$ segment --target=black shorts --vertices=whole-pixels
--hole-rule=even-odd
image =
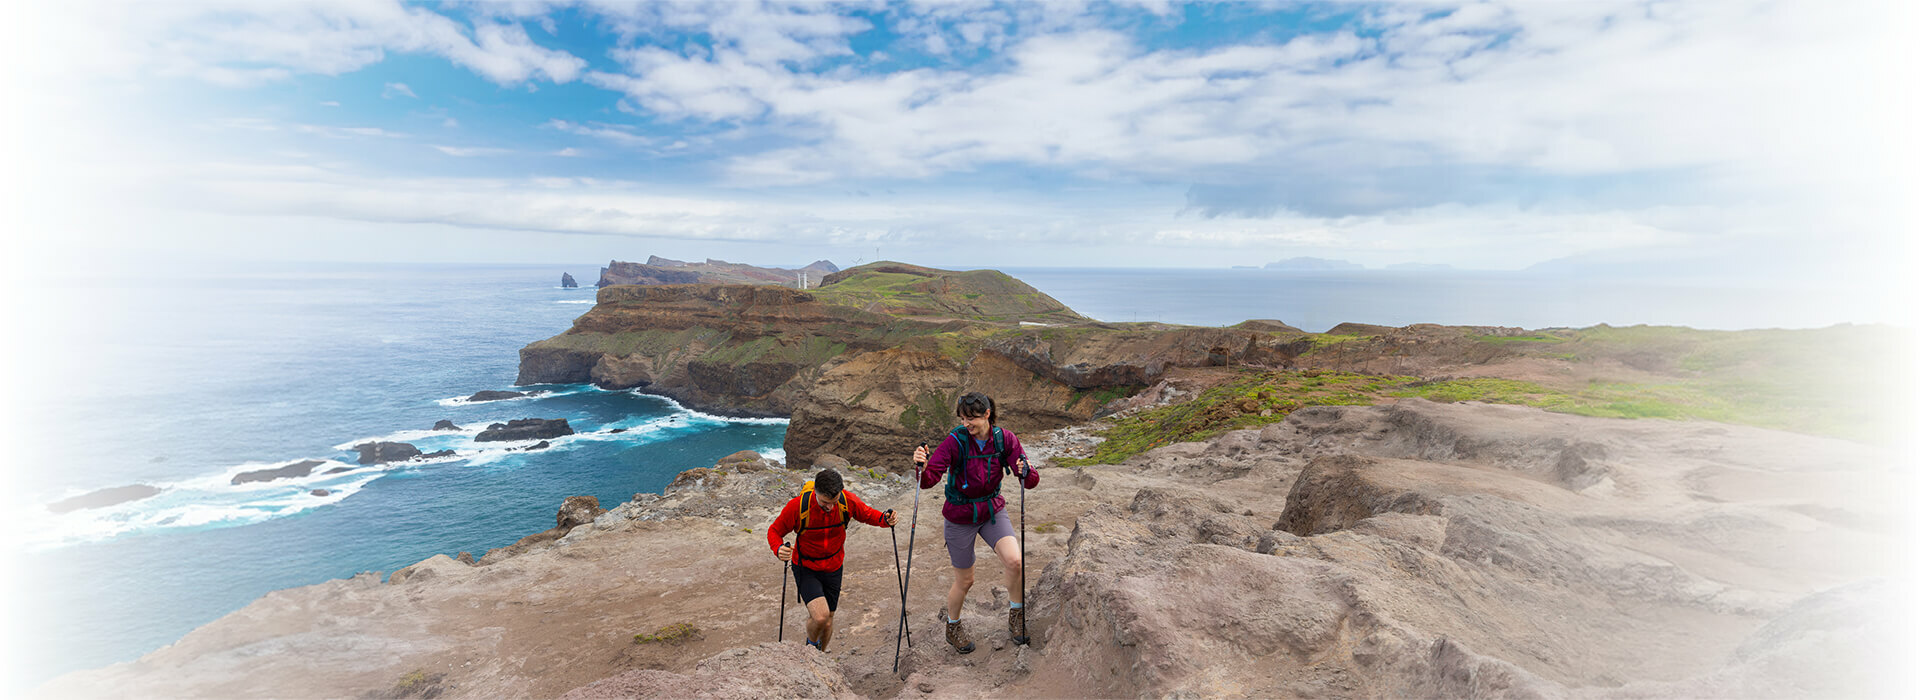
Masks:
[[[841,591],[843,569],[838,569],[828,572],[817,571],[801,565],[795,565],[791,567],[801,603],[805,604],[816,598],[825,597],[830,612],[836,610]]]

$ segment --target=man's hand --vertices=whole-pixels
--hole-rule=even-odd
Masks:
[[[777,558],[784,562],[790,562],[793,552],[793,548],[790,544],[783,542],[776,554]]]
[[[893,510],[890,509],[884,512],[884,521],[886,526],[890,528],[895,526],[897,519]]]

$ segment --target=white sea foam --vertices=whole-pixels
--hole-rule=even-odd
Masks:
[[[596,300],[589,299],[587,300],[559,300],[554,303],[569,304],[595,304]]]
[[[580,385],[571,385],[561,389],[543,390],[535,390],[527,392],[525,396],[484,401],[470,401],[468,396],[449,397],[435,400],[436,404],[445,407],[452,407],[490,404],[565,396],[593,391],[603,391],[591,385],[584,384]]]
[[[234,473],[276,466],[252,464],[223,469],[221,473],[156,485],[164,490],[155,496],[106,507],[80,510],[35,519],[22,537],[29,550],[42,550],[68,545],[102,541],[127,534],[252,524],[341,502],[384,474],[383,470],[374,469],[327,475],[322,473],[341,464],[326,460],[311,476],[234,486],[229,481]],[[328,492],[326,496],[313,496],[312,491],[325,488]]]
[[[484,426],[475,425],[457,430],[403,430],[383,435],[356,439],[333,446],[332,449],[342,451],[355,451],[355,446],[372,442],[397,442],[414,444],[425,452],[430,452],[447,447],[435,447],[431,449],[422,446],[418,443],[442,443],[447,442],[446,438],[472,438],[484,431]]]
[[[687,408],[676,400],[669,397],[648,393],[635,389],[629,391],[637,395],[646,396],[665,402],[679,413],[695,419],[718,423],[750,424],[755,425],[785,425],[790,423],[789,419],[781,418],[731,417],[706,413]]]

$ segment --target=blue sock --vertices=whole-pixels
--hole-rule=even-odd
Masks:
[[[1024,604],[1020,602],[1010,602],[1010,609],[1020,609],[1024,607]]]
[[[949,618],[948,621],[951,624],[955,624],[961,622],[958,620]]]

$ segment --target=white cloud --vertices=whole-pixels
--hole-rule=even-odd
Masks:
[[[487,147],[461,147],[441,145],[433,145],[430,147],[448,156],[461,157],[490,156],[511,153],[510,149]]]
[[[1045,11],[1060,30],[1005,37],[1007,68],[984,75],[970,70],[920,69],[882,75],[810,71],[807,61],[845,53],[854,26],[811,15],[824,7],[663,9],[658,20],[672,27],[716,21],[711,51],[649,46],[615,52],[624,74],[592,73],[588,82],[624,93],[636,109],[689,122],[784,130],[795,137],[784,144],[735,157],[729,168],[737,184],[804,184],[853,177],[929,178],[1001,165],[1038,166],[1087,177],[1163,180],[1245,179],[1304,172],[1357,185],[1383,168],[1502,168],[1557,178],[1694,169],[1742,188],[1824,187],[1835,176],[1857,181],[1876,134],[1888,91],[1875,77],[1896,37],[1875,29],[1877,6],[1861,2],[1808,5],[1705,2],[1678,7],[1573,3],[1473,3],[1436,19],[1436,4],[1368,11],[1377,38],[1341,32],[1297,37],[1285,44],[1149,51],[1056,5]],[[941,21],[978,5],[920,7],[896,23],[908,38],[985,42],[994,32]],[[735,14],[754,16],[753,32],[725,24]]]
[[[340,107],[341,103],[337,101],[325,101],[318,103],[322,106],[329,107]]]
[[[303,123],[287,123],[269,119],[249,117],[215,119],[210,125],[217,129],[230,129],[261,132],[283,132],[312,135],[335,139],[374,138],[390,138],[399,139],[408,138],[407,134],[399,133],[376,127],[323,125]]]
[[[62,37],[49,45],[69,53],[86,74],[134,78],[143,73],[193,78],[227,86],[244,86],[285,79],[301,73],[335,75],[355,71],[383,60],[389,51],[439,55],[494,82],[508,85],[543,79],[564,84],[576,79],[587,63],[569,53],[536,45],[518,24],[483,19],[468,27],[428,8],[404,5],[396,0],[249,2],[242,0],[209,0],[187,3],[97,0],[74,3],[46,28]]]
[[[418,96],[406,83],[390,82],[385,84],[382,93],[382,98],[391,98],[395,96],[403,96],[417,99]]]
[[[606,124],[584,124],[558,119],[551,119],[541,127],[608,141],[624,146],[637,147],[650,145],[654,140],[634,133],[631,127]]]

